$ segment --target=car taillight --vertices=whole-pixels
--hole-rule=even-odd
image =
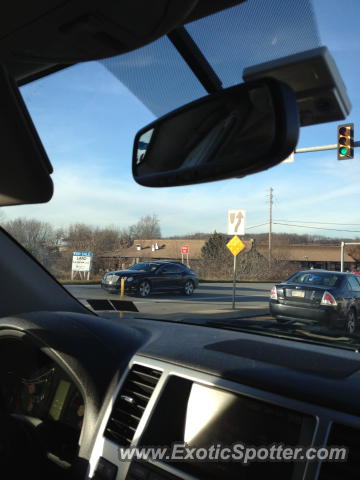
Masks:
[[[277,295],[277,290],[275,285],[271,290],[270,299],[277,300],[278,296]]]
[[[327,291],[325,291],[322,297],[321,303],[319,304],[324,305],[336,306],[337,304],[337,303],[333,295]]]

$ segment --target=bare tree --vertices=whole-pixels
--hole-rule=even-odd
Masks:
[[[88,225],[80,223],[69,225],[69,227],[65,239],[70,249],[76,251],[92,251],[94,247],[94,228]]]
[[[346,251],[350,257],[354,259],[355,262],[360,262],[360,245],[351,245],[346,247]]]
[[[140,239],[140,240],[161,238],[161,232],[159,219],[157,215],[153,214],[154,215],[148,215],[141,217],[139,221],[135,224],[131,226],[129,230],[130,234],[133,239]]]
[[[130,229],[130,228],[119,229],[119,247],[121,248],[125,248],[131,246],[131,243],[132,245],[134,239],[131,234]]]
[[[71,268],[72,252],[77,251],[91,251],[93,254],[92,273],[96,274],[101,274],[105,268],[104,259],[100,256],[106,252],[115,251],[124,247],[128,247],[132,242],[132,238],[128,229],[119,229],[113,226],[102,228],[94,227],[84,224],[72,224],[64,233],[64,240],[66,244],[66,251],[62,251],[62,260],[59,266],[59,270],[62,276],[67,276]]]
[[[204,240],[208,240],[210,236],[211,235],[209,233],[197,232],[194,233],[190,233],[183,235],[175,235],[165,238],[174,239],[192,239],[197,240],[195,239]]]
[[[236,259],[238,280],[260,280],[264,281],[271,280],[284,279],[297,270],[297,266],[290,263],[284,248],[279,248],[274,250],[271,264],[270,266],[268,260],[256,250],[256,246],[250,249],[245,250],[238,255]],[[199,273],[202,278],[207,279],[230,280],[233,274],[233,257],[225,245],[229,239],[225,234],[215,232],[209,238],[202,248],[202,256],[199,265]]]
[[[65,239],[69,249],[74,251],[78,250],[83,251],[96,251],[101,253],[112,250],[115,250],[124,246],[128,246],[131,242],[130,235],[128,230],[121,230],[114,227],[108,227],[102,228],[94,227],[84,224],[74,224],[69,227],[67,232],[65,232]]]
[[[43,264],[47,266],[51,264],[52,249],[56,243],[56,234],[52,226],[48,223],[39,221],[35,219],[17,218],[17,219],[6,221],[4,225],[5,230],[11,235],[26,249],[33,255]]]

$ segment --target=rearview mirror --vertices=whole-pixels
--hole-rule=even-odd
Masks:
[[[152,187],[173,186],[201,183],[233,177],[240,177],[264,170],[281,162],[293,152],[297,143],[299,131],[299,118],[295,96],[291,89],[281,82],[270,79],[262,79],[228,88],[216,93],[202,98],[172,112],[152,123],[138,132],[135,138],[133,156],[133,176],[139,184]]]

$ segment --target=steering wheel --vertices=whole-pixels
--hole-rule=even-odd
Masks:
[[[35,478],[39,480],[56,480],[64,479],[66,474],[59,471],[46,457],[46,450],[42,437],[38,432],[36,427],[30,423],[10,414],[5,413],[3,409],[0,413],[0,477],[15,480],[23,480],[26,478]]]

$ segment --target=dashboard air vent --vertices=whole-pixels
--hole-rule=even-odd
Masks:
[[[328,447],[341,447],[343,446],[348,448],[348,456],[346,461],[339,461],[323,462],[321,466],[319,480],[337,480],[342,478],[348,480],[359,479],[360,463],[360,430],[358,429],[341,424],[334,423],[331,428],[330,434],[328,440]]]
[[[122,387],[119,392],[104,433],[105,437],[119,445],[127,447],[131,444],[136,430],[144,411],[161,375],[161,371],[140,365],[134,364],[131,369]]]

